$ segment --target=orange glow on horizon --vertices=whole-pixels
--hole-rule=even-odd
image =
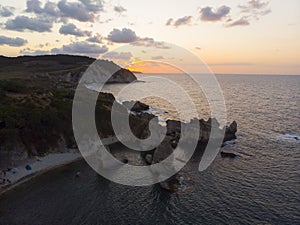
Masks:
[[[165,63],[154,61],[137,61],[126,67],[126,69],[127,69],[133,72],[150,73],[172,73],[179,74],[177,73],[182,73],[184,72],[174,66]]]

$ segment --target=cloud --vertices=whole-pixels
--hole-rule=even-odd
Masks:
[[[239,5],[238,7],[242,9],[242,12],[251,12],[253,10],[258,10],[266,7],[269,3],[270,2],[262,2],[259,0],[251,0],[249,1],[248,1],[246,5]]]
[[[171,25],[177,27],[184,25],[188,25],[191,24],[192,18],[192,16],[185,16],[181,18],[180,18],[174,21],[171,17],[166,23],[166,25],[169,26]]]
[[[173,22],[173,18],[169,18],[166,23],[166,26],[168,26],[172,25]]]
[[[60,48],[53,48],[51,51],[51,53],[56,54],[68,53],[73,54],[92,54],[97,55],[102,54],[108,51],[108,49],[105,45],[101,46],[94,44],[90,44],[86,42],[76,42],[68,45],[64,45]]]
[[[98,12],[103,11],[104,7],[103,1],[101,0],[79,0],[85,7],[89,12],[97,13]]]
[[[136,34],[133,30],[126,28],[121,29],[123,30],[116,29],[112,29],[114,30],[110,32],[107,38],[107,40],[108,40],[115,43],[129,43],[135,46],[153,47],[156,48],[164,49],[168,49],[171,48],[164,43],[165,42],[160,42],[156,41],[152,38],[146,37],[143,38],[136,35]]]
[[[111,51],[113,52],[109,52],[103,55],[102,58],[119,60],[126,60],[126,61],[130,60],[133,55],[129,52],[117,52]]]
[[[246,5],[241,5],[237,6],[241,9],[241,13],[248,13],[250,17],[251,16],[255,18],[255,19],[259,19],[260,16],[264,16],[270,13],[271,13],[271,9],[267,9],[268,4],[269,6],[269,1],[263,2],[260,0],[249,0]]]
[[[155,60],[163,60],[165,58],[162,56],[154,56],[150,59]]]
[[[103,4],[102,0],[80,0],[76,2],[72,1],[71,3],[66,0],[61,0],[57,3],[48,1],[42,7],[42,2],[39,0],[28,0],[27,5],[26,12],[30,12],[39,15],[43,15],[51,17],[55,20],[61,19],[59,20],[64,21],[69,18],[84,22],[93,22],[96,17],[96,13],[103,11]]]
[[[224,5],[214,10],[213,9],[212,7],[205,7],[200,10],[200,19],[203,21],[209,21],[214,22],[222,20],[224,17],[228,15],[231,9],[230,7]]]
[[[34,50],[30,48],[26,48],[21,50],[20,51],[19,53],[23,55],[45,55],[50,54],[50,52],[46,50]]]
[[[9,30],[14,30],[19,31],[30,30],[40,32],[50,32],[53,24],[53,22],[45,18],[41,18],[35,17],[37,18],[32,18],[25,16],[18,16],[14,19],[8,20],[5,25],[5,28]]]
[[[103,5],[102,1],[82,0],[80,0],[80,4],[79,2],[68,2],[65,0],[61,0],[57,5],[61,13],[61,16],[64,17],[75,19],[82,22],[94,22],[94,21],[96,17],[95,13],[99,12],[103,10]]]
[[[16,8],[12,7],[6,6],[1,6],[0,4],[0,16],[3,17],[9,17],[13,15],[13,10]]]
[[[74,25],[75,24],[70,23],[65,25],[64,26],[63,24],[59,30],[60,35],[61,34],[68,35],[72,35],[80,37],[85,36],[90,36],[91,34],[91,32],[89,31],[85,31],[81,30]]]
[[[96,43],[103,43],[103,38],[104,40],[103,36],[99,35],[101,34],[96,34],[95,36],[87,38],[86,41]]]
[[[120,6],[115,6],[114,9],[115,12],[122,13],[126,11],[127,11],[124,7]]]
[[[42,13],[43,9],[41,7],[41,2],[38,0],[28,0],[26,3],[27,6],[26,11],[27,12],[33,12],[38,14]]]
[[[197,50],[202,50],[202,48],[197,46],[194,48]]]
[[[227,27],[242,26],[246,26],[250,25],[250,22],[245,18],[240,18],[240,19],[230,23],[226,25]]]
[[[124,28],[122,30],[116,29],[112,29],[114,30],[110,32],[107,38],[110,41],[117,43],[129,43],[134,42],[138,40],[138,38],[135,32],[130,29]]]
[[[242,26],[246,26],[250,25],[250,21],[254,19],[255,20],[259,20],[260,18],[261,17],[271,13],[271,9],[268,9],[267,6],[269,5],[269,1],[264,2],[260,0],[250,0],[244,5],[240,5],[237,7],[241,9],[242,16],[243,14],[244,16],[243,17],[233,22],[229,20],[225,26],[227,27]]]
[[[134,42],[131,43],[132,45],[137,46],[152,47],[160,49],[168,49],[172,48],[165,43],[166,42],[156,41],[152,38],[145,37],[147,38],[138,38],[138,40]]]
[[[27,42],[27,40],[17,37],[16,38],[12,38],[1,35],[0,36],[0,45],[6,45],[15,47],[19,47],[25,45]]]
[[[34,13],[38,15],[48,16],[52,17],[56,17],[53,19],[57,20],[60,16],[60,11],[58,8],[56,3],[52,2],[49,1],[44,4],[44,7],[42,7],[42,5],[41,1],[37,0],[28,0],[26,4],[27,6],[26,10],[24,11]]]

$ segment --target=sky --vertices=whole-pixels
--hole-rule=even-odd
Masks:
[[[206,1],[202,0],[174,0],[170,1],[162,0],[145,1],[141,0],[111,1],[91,0],[0,0],[0,54],[8,56],[52,54],[76,54],[108,59],[115,61],[123,66],[144,60],[167,61],[172,64],[172,58],[176,58],[188,65],[192,65],[191,61],[183,55],[179,55],[179,51],[174,50],[170,53],[170,46],[175,45],[188,51],[198,57],[213,73],[232,74],[300,74],[300,0],[229,0],[225,1],[217,0]],[[197,72],[196,67],[190,72]]]

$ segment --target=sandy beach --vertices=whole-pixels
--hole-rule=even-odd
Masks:
[[[12,189],[21,184],[31,179],[48,171],[68,164],[78,160],[82,159],[81,155],[77,150],[76,152],[58,153],[52,153],[44,157],[42,157],[32,160],[28,160],[28,163],[20,165],[18,165],[16,174],[11,171],[7,171],[6,174],[5,179],[9,179],[10,183],[6,182],[5,184],[0,184],[0,195],[7,191]],[[31,170],[27,170],[25,165],[29,165],[31,168]]]

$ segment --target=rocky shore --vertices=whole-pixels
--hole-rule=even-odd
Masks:
[[[185,123],[180,121],[174,120],[166,120],[166,130],[167,128],[166,136],[162,142],[154,149],[148,152],[141,154],[144,161],[147,165],[155,164],[160,162],[167,158],[176,148],[181,137],[181,129],[185,129],[185,127],[198,123],[200,130],[198,140],[198,145],[200,146],[206,145],[210,139],[211,131],[213,126],[218,129],[220,136],[224,132],[223,142],[230,141],[236,139],[237,125],[236,121],[234,121],[228,126],[219,129],[219,124],[217,120],[213,118],[211,118],[206,121],[202,119],[192,119],[189,123]],[[124,106],[132,105],[132,107],[127,109],[131,110],[135,115],[139,117],[147,120],[147,125],[151,120],[159,122],[157,117],[146,112],[150,107],[145,104],[137,101],[136,104],[125,102]],[[160,186],[164,189],[171,192],[176,192],[181,185],[182,176],[175,174],[174,176],[165,181],[160,183]],[[144,138],[149,136],[150,134],[148,129],[143,129],[138,132],[135,132],[139,138]],[[229,156],[223,153],[222,156]]]

